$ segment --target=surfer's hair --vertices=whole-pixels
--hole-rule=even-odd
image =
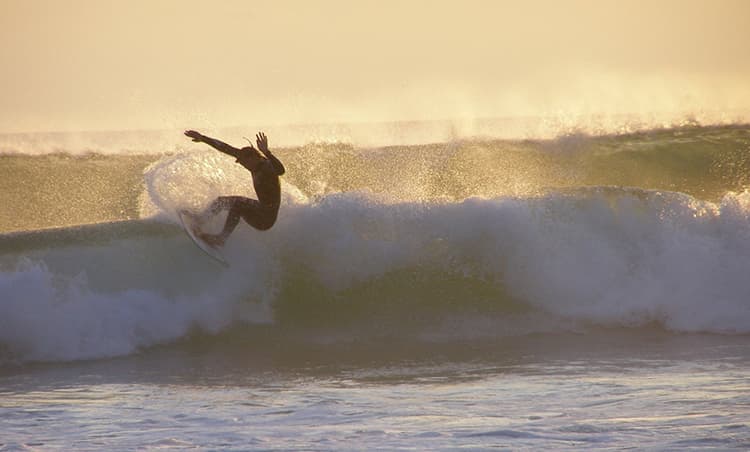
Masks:
[[[246,147],[241,148],[241,151],[247,152],[250,151],[254,151],[256,155],[260,158],[266,158],[264,154],[254,147],[252,141],[246,137],[242,137],[251,145]]]
[[[251,152],[255,154],[258,158],[264,159],[266,158],[264,154],[254,147],[252,146],[249,146],[239,149],[243,152]]]

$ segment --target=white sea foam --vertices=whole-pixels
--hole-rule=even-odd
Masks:
[[[139,348],[180,339],[194,329],[216,333],[236,321],[263,323],[270,321],[267,287],[254,284],[252,278],[236,273],[192,275],[201,278],[200,285],[190,284],[185,273],[169,276],[167,266],[179,272],[187,267],[165,262],[145,268],[143,263],[128,262],[125,250],[117,246],[101,249],[100,257],[86,263],[86,250],[71,248],[62,252],[71,265],[84,268],[73,273],[67,264],[60,268],[57,258],[38,257],[20,260],[14,270],[0,273],[0,292],[3,296],[0,306],[0,343],[16,359],[38,361],[74,360],[117,356],[132,353]],[[141,287],[125,288],[106,286],[114,271],[123,276],[120,282],[139,283]],[[146,282],[150,277],[154,284],[148,288]],[[250,270],[256,274],[263,275],[261,270]],[[255,303],[239,303],[252,299]],[[160,270],[157,276],[148,274]]]
[[[53,247],[3,255],[0,277],[0,343],[15,355],[34,360],[63,360],[127,354],[141,347],[182,338],[193,328],[216,332],[238,323],[267,322],[286,285],[298,283],[289,275],[302,271],[330,294],[350,293],[349,306],[360,303],[353,288],[404,272],[460,275],[464,283],[451,295],[472,293],[472,283],[492,284],[500,294],[521,302],[548,321],[550,315],[559,319],[560,325],[636,326],[654,323],[677,332],[750,333],[750,289],[746,269],[750,267],[750,192],[727,194],[720,204],[702,202],[681,194],[609,188],[529,198],[470,199],[457,203],[388,203],[364,193],[328,195],[314,202],[286,201],[276,228],[263,233],[241,226],[230,240],[226,254],[232,265],[227,271],[206,258],[175,228],[171,237],[139,237],[76,245],[61,243]],[[460,319],[473,302],[468,294],[453,314]],[[412,306],[404,305],[401,312],[407,317]],[[409,291],[408,281],[395,289]],[[295,292],[304,298],[308,287]],[[421,300],[438,305],[441,299]],[[305,307],[305,299],[294,302]]]

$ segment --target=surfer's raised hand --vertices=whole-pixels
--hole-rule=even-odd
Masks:
[[[264,155],[268,153],[269,152],[268,145],[268,140],[266,136],[263,132],[259,132],[256,136],[256,143],[258,147],[258,148]]]
[[[196,131],[192,130],[188,130],[184,132],[184,136],[185,135],[191,138],[193,142],[202,142],[204,137],[203,136],[203,135]]]

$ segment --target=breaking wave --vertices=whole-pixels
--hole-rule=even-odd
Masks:
[[[679,193],[608,187],[595,187],[528,197],[471,198],[458,202],[390,202],[367,193],[335,193],[308,200],[288,186],[278,225],[266,233],[239,227],[225,251],[231,267],[223,268],[201,253],[167,215],[154,219],[4,235],[0,252],[0,343],[8,356],[23,360],[66,360],[124,355],[146,346],[178,340],[198,330],[214,334],[239,325],[265,325],[368,336],[384,335],[422,340],[460,340],[548,331],[569,331],[589,326],[630,327],[654,324],[675,332],[750,333],[750,285],[746,276],[750,263],[750,192],[728,193],[716,204]]]

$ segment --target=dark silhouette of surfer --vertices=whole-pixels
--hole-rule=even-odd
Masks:
[[[236,227],[242,217],[250,226],[262,231],[270,229],[276,221],[280,203],[280,183],[279,176],[285,174],[285,169],[282,163],[269,151],[267,137],[263,132],[259,132],[256,136],[257,149],[251,145],[238,149],[221,141],[201,134],[193,130],[189,130],[183,133],[195,142],[206,143],[219,151],[235,158],[236,163],[240,164],[251,172],[253,183],[258,199],[253,199],[241,196],[222,196],[213,201],[200,217],[204,221],[225,209],[229,211],[223,230],[218,234],[198,233],[197,236],[213,247],[223,246],[227,239]]]

